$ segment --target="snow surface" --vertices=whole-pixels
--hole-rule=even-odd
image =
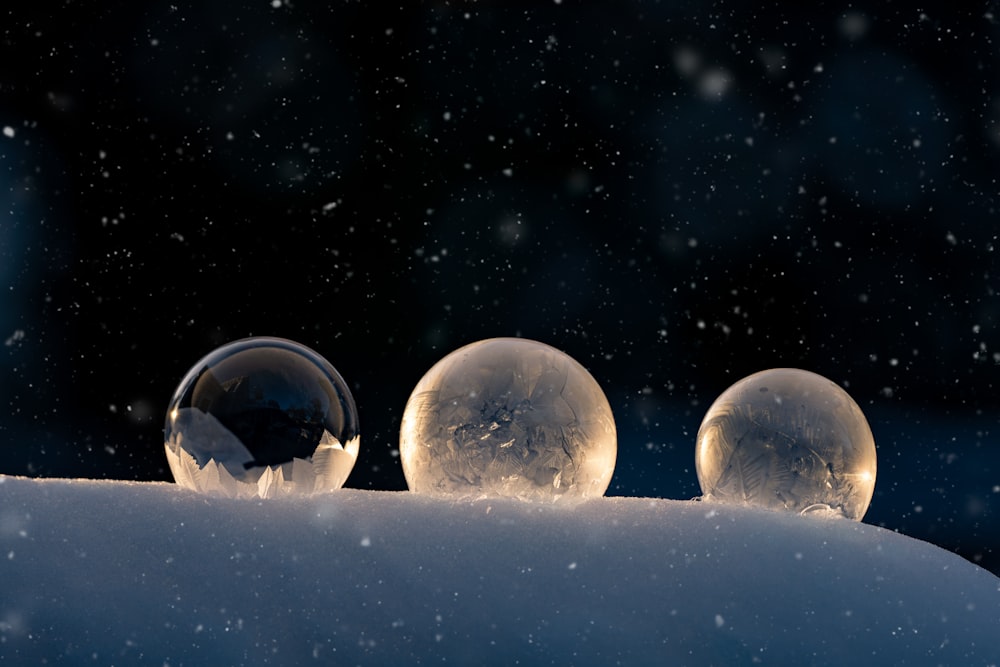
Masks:
[[[575,506],[541,505],[509,500],[454,502],[407,493],[342,490],[300,499],[235,499],[201,495],[170,484],[0,477],[0,664],[296,665],[506,664],[613,665],[997,665],[1000,660],[1000,579],[947,551],[884,529],[837,518],[807,517],[700,502],[634,498],[599,498]]]

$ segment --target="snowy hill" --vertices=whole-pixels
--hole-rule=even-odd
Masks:
[[[611,665],[997,665],[1000,661],[1000,579],[942,549],[880,528],[839,519],[804,517],[697,502],[634,498],[601,498],[570,507],[487,500],[457,504],[404,493],[343,490],[306,499],[253,501],[200,496],[170,484],[0,478],[0,664],[296,665],[510,664]]]

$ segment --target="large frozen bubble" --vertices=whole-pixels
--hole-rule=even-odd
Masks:
[[[545,501],[569,498],[601,497],[609,485],[617,458],[616,428],[609,404],[596,380],[569,355],[540,342],[514,338],[498,338],[479,341],[456,350],[437,363],[424,375],[410,396],[401,421],[400,448],[402,466],[410,491],[452,497],[498,496]]]
[[[236,497],[268,497],[309,494],[341,488],[353,467],[359,450],[359,428],[355,403],[347,385],[332,365],[316,352],[296,342],[278,338],[254,337],[225,344],[199,361],[181,381],[168,407],[165,430],[165,448],[171,472],[178,484],[198,491]]]
[[[876,451],[872,432],[859,406],[841,387],[821,376],[805,370],[782,368],[763,371],[746,377],[727,389],[710,407],[698,431],[696,451],[696,472],[705,499],[803,513],[818,511],[860,521],[872,500],[876,475]]]

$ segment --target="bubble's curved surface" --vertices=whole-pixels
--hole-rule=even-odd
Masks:
[[[254,337],[225,344],[197,362],[182,380],[168,407],[165,429],[165,447],[170,468],[177,483],[191,489],[237,497],[267,497],[308,494],[341,488],[354,466],[359,447],[358,418],[354,400],[344,380],[328,361],[304,345],[280,338]]]
[[[872,432],[859,406],[841,387],[820,375],[799,369],[782,368],[763,371],[744,378],[727,389],[710,407],[698,431],[696,451],[696,472],[705,499],[802,513],[839,514],[860,522],[873,496],[876,473],[876,451]]]
[[[535,341],[515,338],[495,338],[472,343],[449,354],[427,372],[414,389],[403,414],[400,437],[400,457],[410,491],[452,497],[496,496],[548,501],[566,498],[600,497],[607,490],[614,470],[617,448],[616,430],[611,408],[598,383],[578,362],[559,350]]]

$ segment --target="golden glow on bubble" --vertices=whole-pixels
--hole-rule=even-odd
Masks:
[[[824,377],[804,370],[783,368],[767,370],[748,376],[727,389],[708,410],[698,432],[696,448],[696,472],[705,499],[803,513],[824,509],[860,522],[873,496],[876,474],[876,451],[872,432],[860,408],[842,388]]]
[[[477,342],[454,351],[431,368],[414,389],[403,413],[400,436],[400,457],[409,488],[414,492],[453,497],[499,496],[542,501],[599,497],[608,489],[615,466],[617,449],[616,429],[610,406],[596,381],[580,364],[559,350],[535,341],[513,338],[496,338]]]

